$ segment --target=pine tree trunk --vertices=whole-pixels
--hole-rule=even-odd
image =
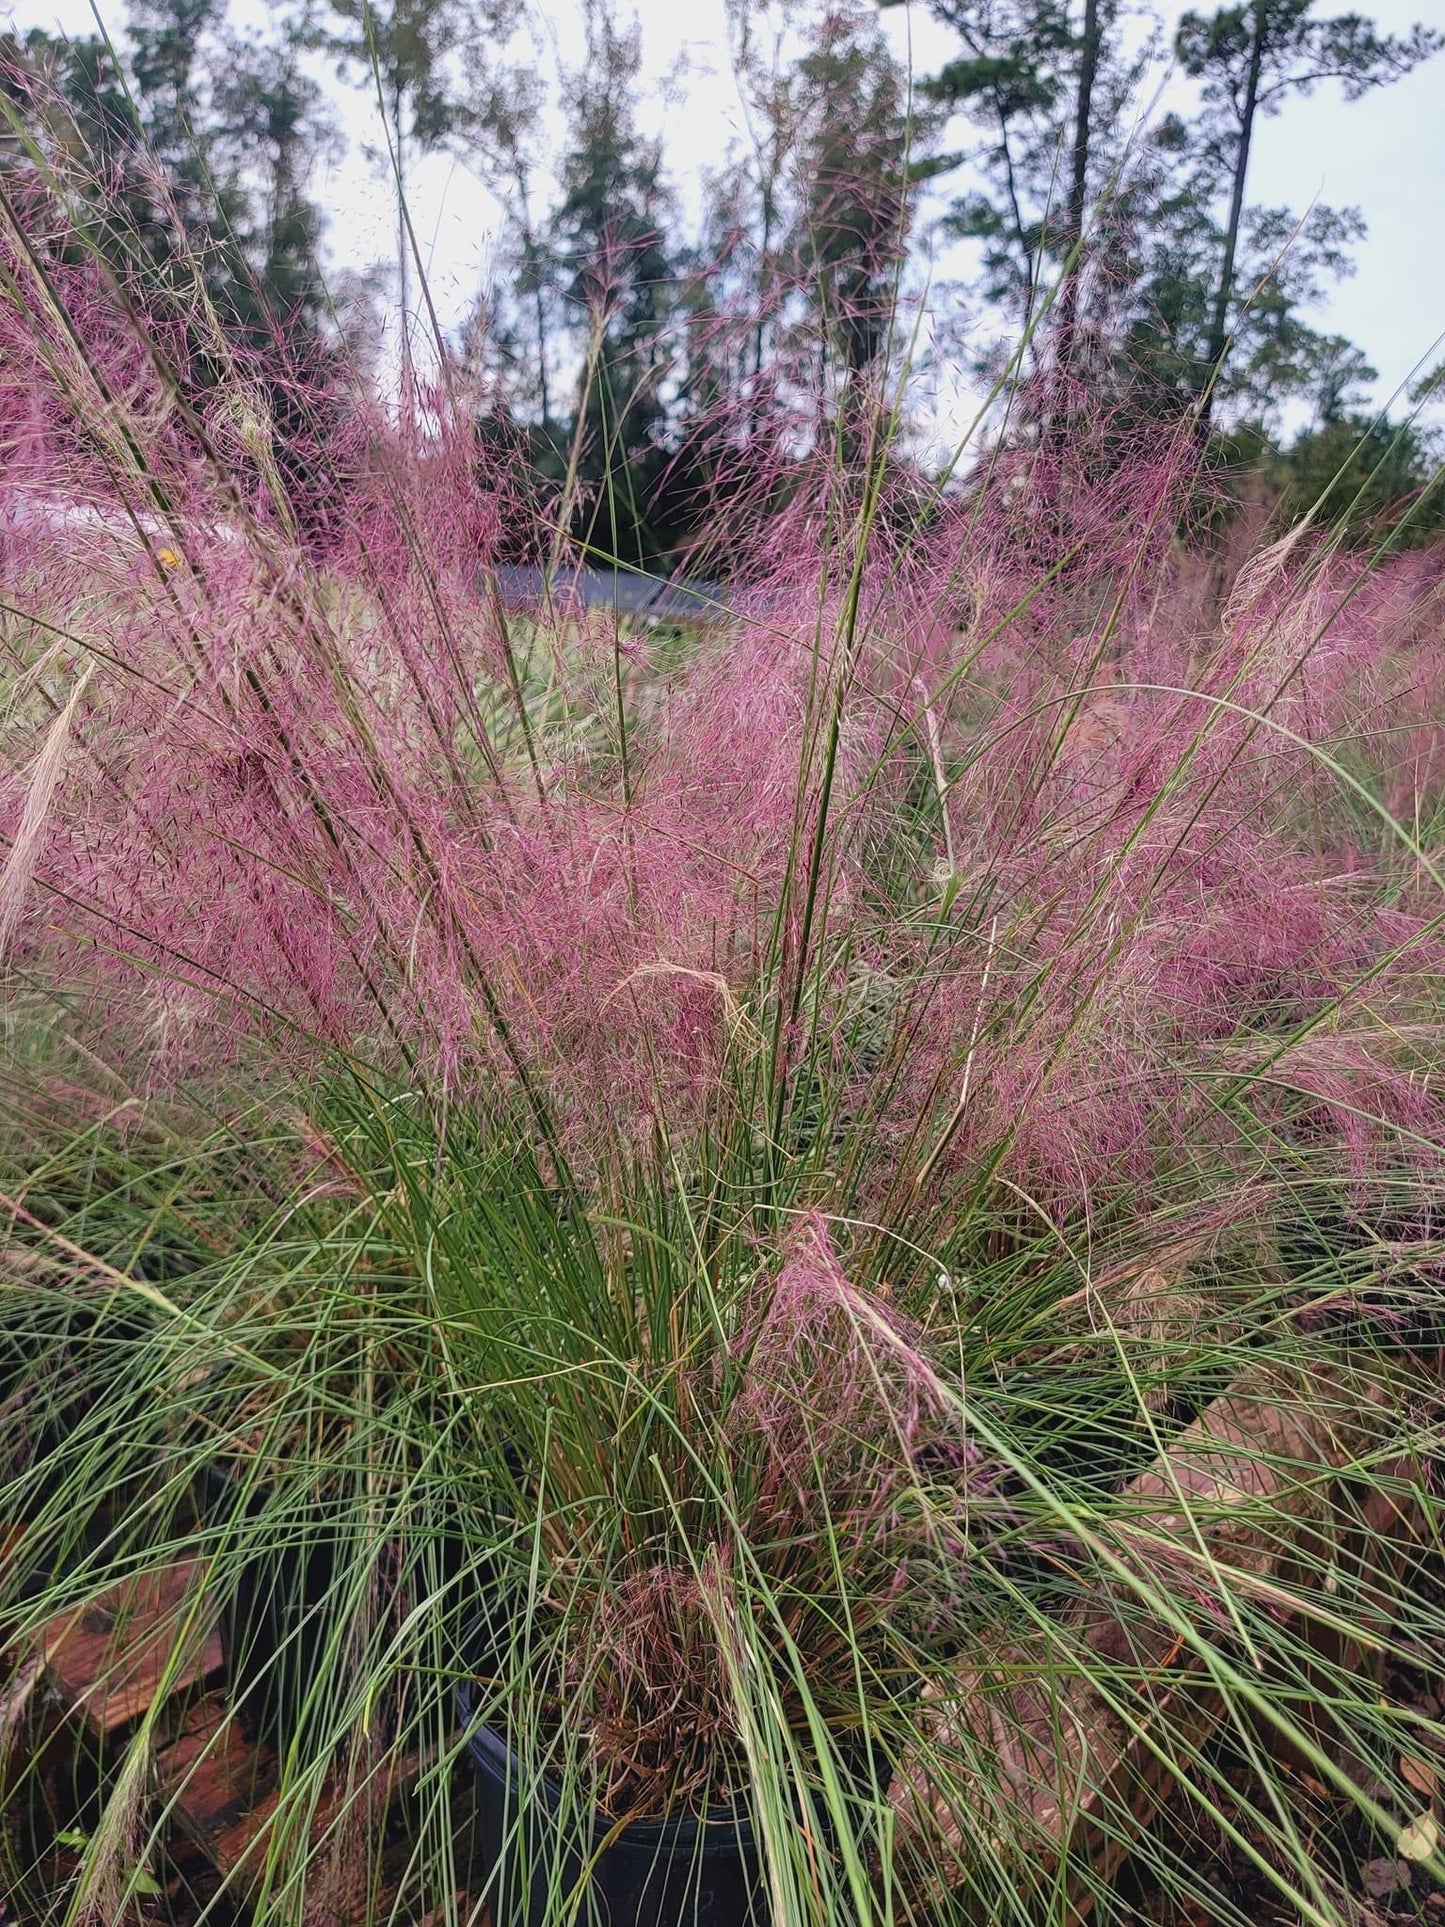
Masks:
[[[1070,255],[1066,266],[1060,306],[1059,367],[1061,379],[1066,379],[1075,344],[1078,313],[1079,284],[1082,268],[1082,242],[1086,204],[1092,125],[1092,98],[1098,70],[1101,35],[1098,0],[1086,0],[1080,51],[1080,63],[1071,162],[1071,176],[1066,240]]]
[[[1255,0],[1253,11],[1253,32],[1244,100],[1240,114],[1240,136],[1235,159],[1230,208],[1219,280],[1214,302],[1199,409],[1200,423],[1208,425],[1220,372],[1229,344],[1229,313],[1253,129],[1265,48],[1266,24],[1264,0]]]
[[[393,91],[397,217],[397,238],[399,281],[399,314],[401,369],[404,415],[409,426],[414,420],[413,372],[409,322],[409,255],[405,195],[405,159],[402,87],[398,84]]]
[[[545,297],[542,283],[539,255],[529,214],[525,217],[524,248],[533,285],[533,299],[539,361],[540,398],[543,429],[550,422],[550,404],[548,370],[548,341]]]

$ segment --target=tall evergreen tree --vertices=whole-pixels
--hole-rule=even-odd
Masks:
[[[505,223],[497,251],[497,272],[482,304],[480,331],[492,365],[500,401],[511,415],[531,422],[545,442],[554,432],[553,364],[557,324],[557,268],[538,211],[538,186],[546,171],[546,87],[535,68],[513,66],[472,74],[457,113],[457,137],[462,148],[501,203]]]
[[[246,199],[240,237],[255,272],[257,290],[268,313],[288,328],[319,326],[324,297],[318,266],[323,218],[311,194],[312,174],[322,160],[336,156],[340,139],[325,107],[320,87],[302,68],[303,40],[294,24],[267,41],[228,39],[226,67],[215,88],[216,150],[229,177],[242,186]]]
[[[801,129],[781,23],[754,0],[727,0],[733,37],[732,62],[746,110],[747,136],[708,177],[689,359],[697,410],[725,423],[728,435],[748,439],[765,430],[776,411],[775,377],[786,326],[789,285],[788,243],[798,212],[796,155]]]
[[[455,137],[463,117],[463,81],[455,55],[475,66],[494,37],[510,29],[521,8],[502,0],[338,0],[328,0],[336,22],[316,39],[340,61],[341,71],[375,92],[385,119],[389,149],[387,163],[395,194],[399,316],[404,380],[410,389],[411,351],[409,335],[410,273],[413,245],[408,223],[407,190],[410,169],[416,158],[445,146]]]
[[[1056,360],[1071,360],[1081,329],[1087,324],[1086,229],[1092,206],[1115,179],[1121,160],[1119,128],[1146,55],[1124,56],[1118,0],[927,0],[932,14],[958,37],[960,53],[922,86],[925,94],[978,131],[953,158],[970,169],[975,182],[955,199],[946,218],[946,232],[976,244],[981,252],[980,291],[1021,329],[1034,330],[1049,287],[1058,282]]]
[[[573,431],[577,470],[592,494],[578,531],[598,547],[628,562],[648,562],[662,546],[661,533],[650,525],[649,499],[666,464],[666,388],[672,368],[666,325],[673,307],[679,277],[667,234],[672,204],[664,179],[661,143],[639,129],[637,111],[642,46],[638,25],[620,26],[607,0],[588,0],[586,62],[572,77],[574,100],[568,142],[560,168],[560,198],[546,229],[558,285],[582,363]]]
[[[224,28],[220,0],[138,0],[129,29],[130,57],[124,73],[110,44],[99,35],[63,42],[36,30],[13,49],[11,90],[21,114],[58,154],[68,155],[70,190],[93,208],[93,244],[148,285],[152,298],[169,288],[184,306],[199,279],[224,330],[247,333],[259,347],[273,314],[294,337],[318,327],[322,300],[317,254],[322,216],[308,193],[311,167],[333,137],[317,86],[301,72],[298,32],[285,24],[272,39],[237,39]]]
[[[879,366],[888,353],[919,185],[933,165],[928,154],[932,123],[910,110],[905,79],[871,16],[859,5],[830,5],[789,77],[797,129],[792,158],[798,196],[789,245],[795,276],[805,294],[824,383],[841,396]]]
[[[1315,0],[1241,0],[1210,15],[1188,12],[1180,22],[1175,45],[1183,70],[1201,82],[1203,111],[1191,134],[1196,167],[1210,188],[1227,196],[1198,374],[1201,412],[1207,418],[1212,406],[1216,379],[1226,356],[1240,293],[1249,293],[1248,278],[1240,272],[1240,244],[1247,235],[1246,187],[1254,137],[1259,117],[1278,113],[1290,97],[1306,94],[1326,80],[1338,81],[1348,102],[1398,78],[1445,45],[1445,36],[1417,25],[1406,36],[1381,35],[1373,24],[1355,13],[1324,19],[1315,15]]]
[[[309,195],[309,170],[329,136],[318,89],[301,73],[296,31],[266,40],[238,40],[225,29],[218,0],[139,0],[131,25],[128,74],[101,35],[66,44],[33,33],[8,64],[16,113],[53,162],[34,173],[33,186],[62,169],[66,219],[54,224],[52,245],[59,263],[98,258],[108,264],[161,342],[179,390],[220,428],[225,420],[236,430],[236,475],[253,466],[295,499],[314,492],[315,464],[337,396],[336,353],[317,256],[322,217]]]
[[[318,85],[302,70],[304,31],[300,19],[282,17],[270,36],[237,36],[226,23],[224,0],[135,0],[129,26],[132,69],[148,170],[162,190],[154,215],[181,287],[199,269],[211,298],[212,315],[230,351],[240,350],[242,367],[270,387],[273,404],[309,386],[319,392],[328,345],[325,295],[318,258],[322,218],[309,192],[311,170],[335,140]],[[197,340],[197,367],[217,358],[220,345]]]
[[[1171,116],[1154,132],[1139,170],[1121,197],[1116,219],[1119,322],[1107,377],[1135,410],[1177,416],[1189,410],[1273,429],[1287,404],[1304,399],[1326,417],[1374,375],[1357,349],[1312,325],[1307,314],[1324,299],[1326,282],[1352,272],[1351,248],[1365,230],[1357,210],[1316,206],[1301,220],[1283,207],[1246,206],[1233,240],[1231,274],[1238,295],[1229,314],[1228,354],[1211,362],[1218,286],[1228,244],[1214,170],[1196,160],[1194,129]]]
[[[847,422],[853,399],[881,369],[899,337],[894,321],[923,183],[938,166],[934,151],[937,115],[911,101],[907,81],[865,0],[826,0],[806,12],[785,4],[767,8],[734,4],[734,59],[748,111],[748,142],[713,176],[703,254],[709,264],[706,301],[699,301],[696,355],[713,390],[732,390],[735,433],[808,440]]]

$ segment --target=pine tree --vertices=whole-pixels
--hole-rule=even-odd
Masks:
[[[535,68],[513,67],[474,74],[457,108],[457,142],[500,201],[505,222],[498,250],[498,272],[480,307],[477,327],[483,358],[490,362],[498,402],[512,416],[530,424],[544,443],[554,438],[552,369],[557,318],[557,271],[537,210],[538,182],[545,172],[546,88]]]
[[[1231,311],[1227,356],[1210,363],[1217,290],[1227,244],[1214,170],[1197,162],[1194,129],[1171,116],[1154,131],[1141,166],[1116,208],[1119,322],[1107,378],[1132,410],[1154,415],[1215,414],[1270,430],[1290,401],[1303,399],[1328,414],[1332,399],[1374,378],[1357,349],[1310,324],[1307,313],[1324,299],[1327,282],[1352,272],[1351,250],[1365,230],[1357,210],[1316,206],[1301,220],[1284,207],[1249,206],[1243,210],[1234,241],[1231,273],[1239,295]]]
[[[385,121],[388,145],[387,168],[395,190],[396,250],[403,382],[411,394],[410,275],[414,244],[409,227],[406,190],[413,160],[453,142],[463,121],[463,82],[455,55],[476,66],[494,37],[509,27],[516,11],[503,0],[395,0],[375,6],[372,0],[328,0],[337,23],[315,40],[339,59],[342,71],[376,94]]]
[[[859,7],[834,6],[824,15],[789,80],[797,127],[792,156],[798,203],[788,244],[796,280],[805,294],[825,392],[831,388],[836,405],[885,362],[892,346],[898,297],[920,182],[930,173],[930,122],[910,110],[905,79],[872,19]]]
[[[1183,69],[1202,83],[1203,111],[1190,136],[1197,169],[1210,191],[1228,195],[1197,373],[1201,412],[1207,420],[1238,315],[1240,297],[1252,293],[1248,273],[1241,272],[1240,243],[1249,241],[1246,190],[1253,140],[1259,118],[1280,112],[1288,98],[1306,94],[1325,81],[1337,81],[1348,102],[1398,78],[1445,45],[1445,36],[1418,26],[1402,37],[1382,35],[1360,15],[1316,18],[1313,0],[1245,0],[1206,16],[1190,11],[1180,22],[1175,46]]]
[[[606,0],[588,6],[586,63],[572,78],[575,104],[560,173],[560,197],[545,234],[564,308],[581,363],[572,433],[576,471],[591,499],[577,521],[577,533],[604,553],[630,563],[648,563],[661,548],[659,532],[651,526],[649,499],[667,463],[665,387],[672,369],[667,327],[677,291],[677,272],[667,232],[672,203],[664,180],[661,142],[640,132],[636,118],[642,46],[637,26],[620,27]]]
[[[1090,276],[1089,218],[1100,200],[1117,190],[1125,109],[1147,57],[1147,49],[1127,59],[1121,47],[1118,0],[928,0],[931,13],[958,36],[961,53],[925,82],[922,91],[951,116],[961,116],[978,134],[953,155],[953,164],[969,166],[977,181],[954,199],[945,221],[945,233],[976,244],[982,256],[977,288],[1029,342],[1035,364],[1042,364],[1045,338],[1051,335],[1055,368],[1073,360],[1081,334],[1096,325],[1086,309],[1094,284],[1107,286],[1109,270]],[[1056,297],[1052,331],[1041,326],[1049,297]]]

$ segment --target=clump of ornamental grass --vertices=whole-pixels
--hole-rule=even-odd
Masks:
[[[1398,1841],[1420,1804],[1399,1763],[1445,1736],[1316,1634],[1367,1623],[1375,1652],[1404,1639],[1370,1604],[1389,1529],[1363,1501],[1348,1545],[1322,1528],[1267,1574],[1206,1552],[1239,1484],[1180,1496],[1188,1530],[1163,1533],[1136,1484],[1248,1372],[1288,1419],[1370,1410],[1346,1469],[1439,1532],[1426,1349],[1441,1342],[1439,605],[1431,557],[1365,562],[1308,529],[1251,559],[1211,605],[1176,547],[1192,452],[1082,415],[933,489],[902,458],[891,394],[833,395],[808,454],[775,450],[769,515],[731,544],[726,616],[666,636],[553,599],[519,617],[496,589],[503,543],[555,562],[574,503],[541,501],[485,439],[453,370],[398,416],[357,390],[303,451],[312,517],[274,451],[280,369],[248,364],[184,277],[162,296],[106,246],[60,148],[6,174],[0,233],[6,489],[0,947],[7,1002],[3,1288],[21,1364],[1,1388],[8,1515],[27,1523],[0,1582],[15,1651],[61,1612],[200,1550],[211,1576],[176,1608],[177,1651],[255,1560],[324,1543],[306,1684],[255,1866],[269,1919],[315,1919],[341,1861],[309,1838],[328,1772],[379,1867],[387,1764],[428,1747],[397,1905],[446,1909],[458,1889],[456,1679],[573,1829],[667,1812],[748,1814],[777,1921],[1062,1917],[1079,1896],[1119,1918],[1099,1852],[1050,1848],[1006,1761],[1009,1740],[1066,1731],[1071,1694],[1090,1689],[1217,1815],[1223,1769],[1156,1678],[1184,1655],[1255,1772],[1240,1848],[1309,1920],[1352,1919],[1349,1866],[1302,1808],[1289,1757],[1376,1838]],[[78,1857],[11,1835],[16,1880],[82,1914],[143,1892],[186,1780],[161,1782],[144,1824],[137,1788],[166,1716],[142,1717]],[[1286,1423],[1260,1440],[1252,1517],[1276,1539],[1319,1472]],[[1133,1844],[1124,1786],[1091,1786],[1078,1782],[1106,1838]],[[1160,1879],[1229,1919],[1202,1865]],[[943,1788],[959,1830],[908,1788]],[[242,1502],[206,1502],[217,1464]],[[1426,1603],[1407,1637],[1441,1632]]]

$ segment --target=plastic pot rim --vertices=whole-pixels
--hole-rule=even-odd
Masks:
[[[608,1820],[593,1808],[590,1831],[592,1846],[605,1839],[607,1846],[635,1846],[695,1852],[700,1839],[705,1849],[712,1835],[720,1847],[752,1849],[757,1845],[750,1816],[736,1806],[709,1808],[705,1813],[640,1817],[621,1823]],[[496,1730],[477,1718],[478,1688],[472,1676],[459,1678],[455,1693],[458,1714],[474,1764],[496,1782],[516,1786],[528,1779],[519,1758]],[[545,1772],[531,1781],[534,1797],[541,1799],[552,1816],[562,1805],[562,1790]]]

